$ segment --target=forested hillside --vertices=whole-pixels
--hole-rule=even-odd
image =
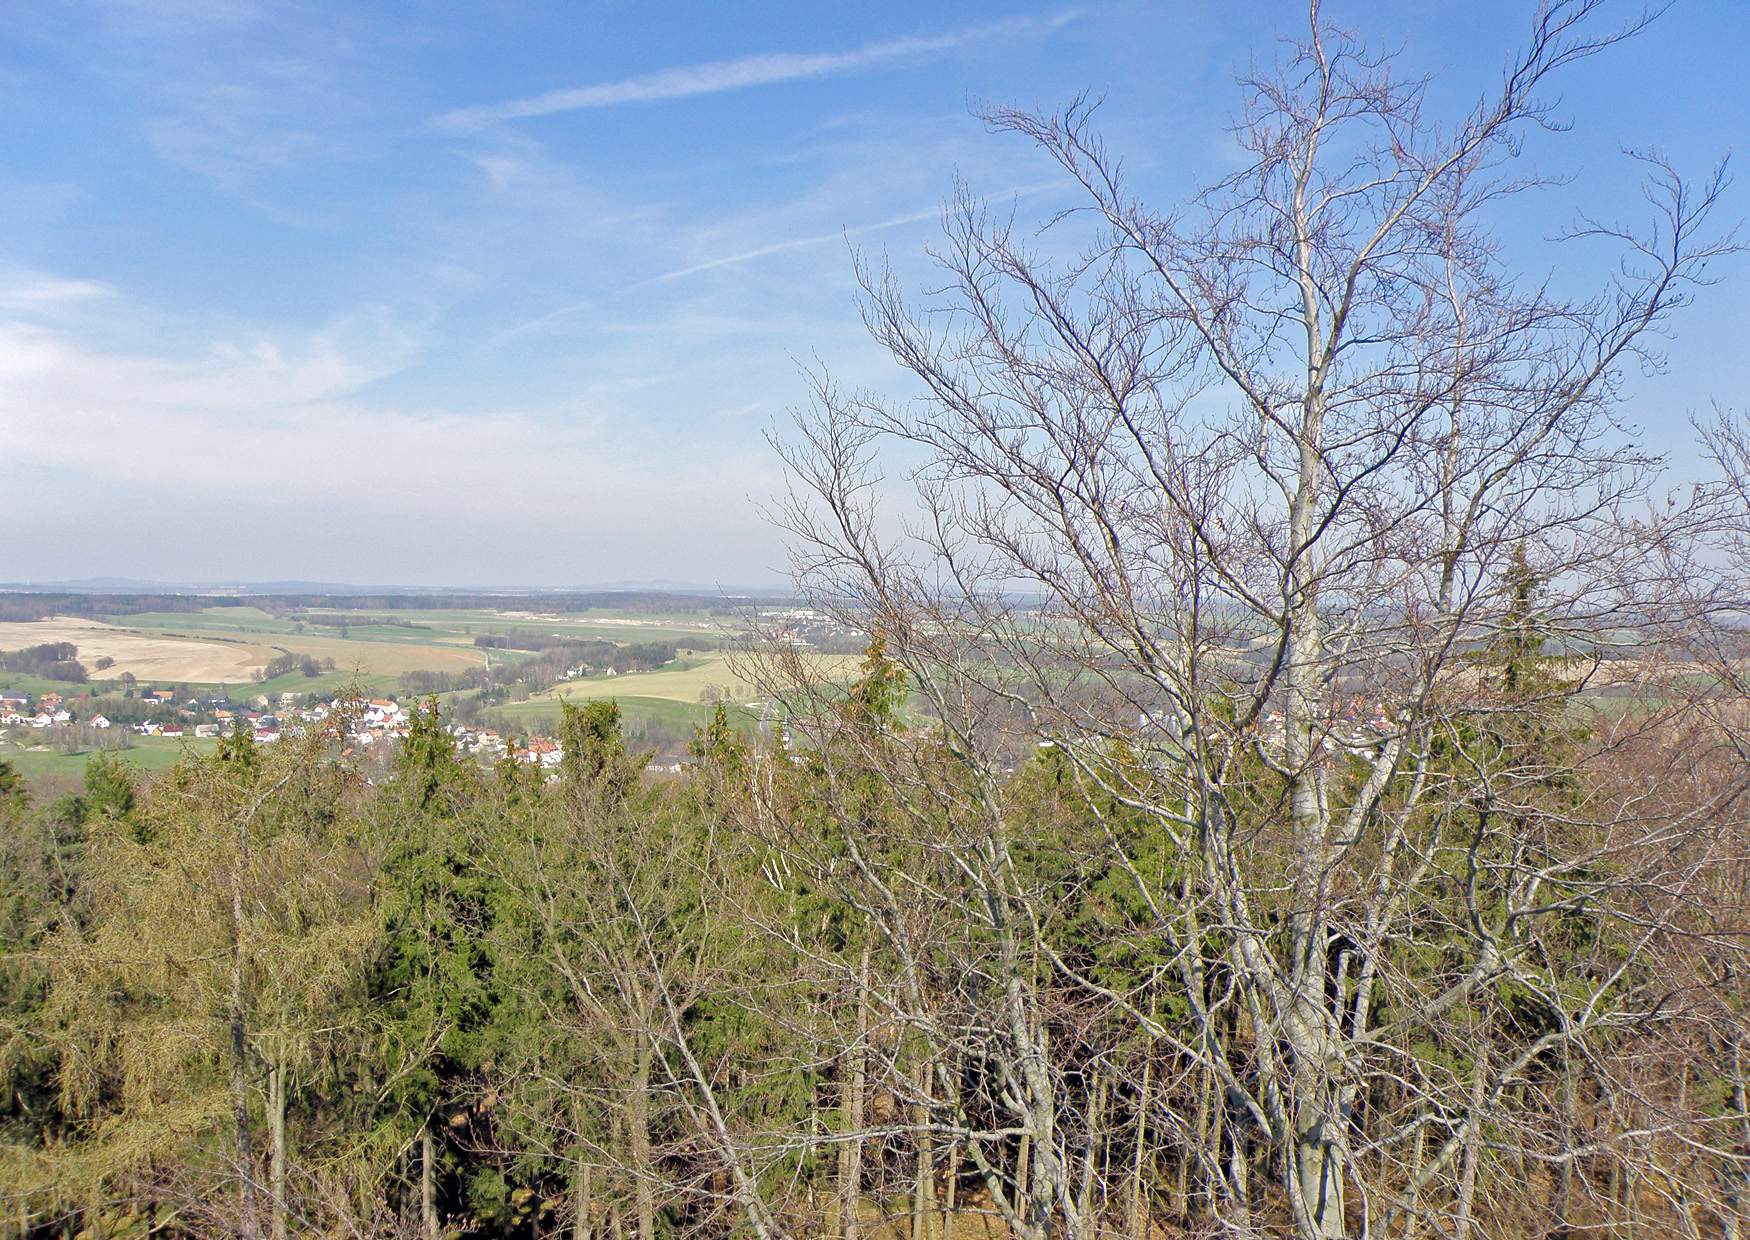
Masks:
[[[5,1181],[18,1225],[43,1234],[340,1234],[897,1236],[1191,1233],[1232,1225],[1287,1231],[1307,1135],[1278,1119],[1297,1100],[1287,997],[1256,993],[1297,962],[1292,856],[1272,822],[1289,789],[1265,754],[1234,754],[1222,794],[1239,820],[1203,845],[1158,823],[1185,810],[1150,773],[1150,753],[1113,746],[1096,760],[1053,745],[993,779],[945,732],[899,721],[911,678],[877,647],[850,694],[816,717],[813,738],[748,747],[723,725],[700,733],[686,778],[643,784],[608,703],[567,712],[563,776],[458,761],[433,712],[423,712],[389,785],[366,787],[320,734],[261,748],[241,739],[142,788],[118,763],[96,760],[84,796],[42,807],[6,790]],[[1478,682],[1419,768],[1390,780],[1352,863],[1331,871],[1314,1001],[1342,1048],[1316,1070],[1337,1079],[1349,1229],[1457,1225],[1519,1236],[1603,1227],[1663,1234],[1725,1234],[1743,1200],[1745,855],[1741,759],[1699,720],[1618,719],[1610,744],[1546,705],[1549,662],[1507,645],[1478,661]],[[1326,769],[1346,799],[1364,784],[1366,757],[1341,753]],[[1243,926],[1223,909],[1225,875],[1249,875]]]

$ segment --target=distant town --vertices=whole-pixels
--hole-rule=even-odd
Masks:
[[[830,679],[849,672],[868,637],[812,607],[692,596],[645,596],[533,601],[506,597],[57,595],[0,594],[0,749],[35,782],[69,788],[82,777],[84,756],[109,751],[148,769],[163,769],[188,746],[204,747],[238,733],[268,745],[344,715],[345,745],[371,767],[386,764],[421,703],[434,702],[459,754],[490,764],[509,759],[552,772],[560,763],[558,724],[562,703],[613,699],[652,774],[679,771],[694,733],[721,705],[736,730],[755,732],[773,722],[777,709],[750,680],[740,650],[756,645],[809,661]]]

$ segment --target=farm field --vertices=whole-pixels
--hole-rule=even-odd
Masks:
[[[139,681],[202,684],[246,684],[275,657],[287,653],[334,660],[334,674],[323,678],[327,688],[356,682],[369,688],[410,671],[456,672],[485,663],[485,656],[473,647],[471,636],[448,630],[417,630],[396,626],[371,626],[366,632],[299,632],[286,620],[252,608],[219,607],[191,613],[147,613],[106,620],[61,617],[29,622],[0,623],[0,649],[15,649],[48,642],[70,642],[78,647],[78,658],[90,669],[99,658],[113,659],[114,666],[90,672],[93,681],[112,680],[130,672]],[[285,687],[312,689],[318,687],[296,672]]]
[[[333,660],[337,670],[343,673],[355,671],[362,675],[393,676],[420,670],[454,672],[485,664],[485,656],[475,648],[450,645],[357,639],[350,637],[306,635],[289,636],[275,646],[291,653]]]
[[[563,701],[618,700],[629,732],[672,750],[710,719],[717,699],[727,702],[735,726],[755,729],[760,714],[756,688],[736,671],[737,659],[723,648],[736,646],[746,631],[739,616],[701,609],[668,613],[604,608],[578,613],[483,609],[300,608],[296,611],[217,604],[195,612],[159,611],[0,624],[0,649],[11,650],[52,641],[72,642],[92,676],[86,691],[102,692],[126,672],[145,684],[222,688],[247,695],[362,693],[369,696],[407,694],[406,673],[455,673],[488,664],[498,670],[538,656],[519,649],[477,647],[477,637],[523,633],[620,644],[669,642],[679,655],[661,668],[562,682],[525,699],[487,706],[487,718],[514,729],[549,733],[557,726]],[[46,773],[77,780],[83,762],[45,751],[25,755],[33,777]],[[264,680],[255,679],[265,664],[288,653],[332,664],[313,678],[296,669]],[[839,681],[855,676],[856,657],[811,654],[803,656],[822,680]],[[23,673],[0,673],[0,687],[38,693],[70,686]],[[173,762],[154,742],[142,741],[136,751],[144,764]],[[463,710],[472,693],[442,693],[449,709]],[[107,656],[115,664],[100,671],[93,664]]]
[[[15,649],[43,643],[70,642],[78,647],[78,657],[89,669],[98,658],[114,659],[114,667],[91,673],[93,680],[112,679],[130,671],[138,680],[211,683],[244,681],[276,655],[272,646],[235,638],[185,637],[116,626],[101,621],[79,618],[54,618],[37,621],[0,623],[0,649]]]
[[[732,657],[719,652],[684,653],[680,657],[660,669],[611,677],[604,676],[575,680],[556,687],[544,696],[561,699],[582,700],[634,697],[697,704],[708,688],[715,687],[731,700],[744,700],[757,694],[757,689],[738,673]],[[853,656],[805,655],[814,673],[824,680],[846,679],[853,675],[860,660]]]
[[[683,651],[675,661],[658,670],[572,680],[525,701],[494,708],[493,713],[512,726],[549,731],[557,726],[562,703],[612,699],[619,705],[628,732],[634,736],[682,737],[709,721],[716,707],[701,700],[709,687],[722,690],[733,726],[747,731],[757,727],[756,688],[736,672],[732,657],[717,651]],[[859,659],[849,656],[809,655],[815,673],[827,680],[845,680],[854,675]]]
[[[704,613],[636,614],[608,609],[573,615],[556,615],[537,612],[451,609],[413,610],[305,608],[311,620],[301,621],[248,606],[218,606],[195,612],[150,612],[109,617],[102,623],[107,627],[184,640],[208,639],[335,658],[338,667],[352,667],[357,660],[341,657],[360,654],[356,647],[365,647],[364,672],[391,676],[407,670],[450,670],[482,661],[473,643],[477,636],[527,630],[564,637],[622,642],[669,641],[679,645],[715,645],[735,638],[743,630],[736,620],[707,618]],[[415,655],[382,650],[384,646],[410,647],[421,652]]]
[[[708,619],[699,613],[639,614],[603,609],[578,614],[560,615],[528,611],[477,611],[455,610],[409,611],[335,611],[313,608],[310,614],[355,617],[363,623],[375,621],[380,624],[392,620],[410,621],[454,634],[462,642],[471,643],[474,635],[526,629],[558,636],[621,642],[668,641],[684,646],[690,642],[715,644],[738,637],[744,627],[734,619]],[[359,631],[349,624],[349,632]]]
[[[207,632],[225,636],[235,636],[243,634],[290,634],[297,630],[293,622],[255,607],[238,606],[234,607],[210,607],[201,611],[189,612],[172,611],[127,613],[106,617],[106,622],[115,626],[150,631],[173,629]]]
[[[192,636],[211,634],[222,637],[297,642],[310,638],[331,637],[376,642],[472,645],[472,637],[447,624],[434,624],[404,619],[399,623],[388,623],[374,616],[364,617],[344,627],[314,624],[268,613],[254,607],[213,607],[197,612],[154,612],[122,614],[108,618],[108,622],[119,627]],[[354,613],[320,613],[337,619],[353,617]]]

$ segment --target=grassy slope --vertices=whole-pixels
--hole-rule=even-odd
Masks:
[[[37,795],[44,797],[75,789],[82,785],[86,765],[94,751],[83,751],[72,755],[28,749],[0,744],[0,757],[17,769]],[[143,771],[157,772],[169,769],[186,753],[211,753],[216,743],[209,740],[168,740],[163,738],[141,737],[129,749],[114,751],[116,756]]]
[[[648,730],[657,730],[668,734],[683,735],[710,722],[715,707],[651,697],[619,696],[614,699],[621,708],[624,729],[635,736]],[[500,717],[513,726],[550,734],[556,731],[560,714],[560,702],[551,698],[539,698],[490,709],[489,715]],[[745,731],[757,727],[757,721],[746,710],[731,706],[730,711],[731,723]]]
[[[0,671],[0,690],[29,694],[34,698],[48,692],[58,693],[66,699],[81,693],[96,691],[94,682],[76,683],[52,680],[27,674]]]
[[[247,702],[260,695],[276,698],[280,693],[333,697],[355,690],[362,696],[375,696],[399,692],[401,676],[386,674],[356,675],[346,668],[309,678],[296,671],[260,682],[240,682],[227,686],[227,693],[234,700]]]
[[[550,732],[557,727],[561,701],[614,700],[619,704],[627,730],[634,735],[647,731],[672,736],[683,735],[710,721],[715,707],[699,701],[702,691],[713,684],[743,701],[754,696],[754,688],[732,670],[729,657],[719,652],[683,652],[681,656],[659,670],[609,677],[602,676],[567,682],[527,701],[494,708],[490,713],[517,727]],[[810,656],[818,660],[817,670],[824,676],[844,678],[853,673],[858,660],[852,657]],[[758,718],[745,707],[730,704],[731,722],[739,729],[751,731],[758,727]]]

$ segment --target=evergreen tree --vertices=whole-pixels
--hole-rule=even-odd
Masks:
[[[371,936],[367,901],[344,808],[347,777],[325,759],[319,737],[304,744],[282,743],[271,756],[235,747],[208,758],[187,758],[133,810],[138,824],[111,811],[124,799],[114,771],[101,767],[92,798],[106,809],[90,816],[82,896],[89,904],[85,926],[63,926],[48,945],[52,981],[44,1016],[56,1030],[61,1096],[72,1118],[71,1139],[58,1174],[101,1217],[103,1199],[144,1178],[166,1176],[209,1214],[203,1226],[249,1236],[286,1233],[300,1075],[308,1083],[357,1018],[357,983]],[[233,1194],[213,1191],[229,1180]]]
[[[878,631],[871,639],[859,668],[859,675],[850,688],[849,705],[852,715],[859,720],[885,730],[902,730],[901,713],[910,689],[910,679],[905,667],[890,657],[885,636]]]
[[[620,710],[615,700],[591,701],[581,708],[569,702],[561,702],[560,742],[562,749],[561,773],[566,785],[575,788],[597,786],[615,797],[624,791],[642,764],[632,762],[625,748]]]
[[[483,1058],[482,1036],[496,1005],[489,940],[495,912],[496,883],[479,865],[464,815],[478,783],[472,771],[459,761],[433,701],[413,714],[408,742],[399,749],[393,782],[374,808],[381,861],[377,896],[384,946],[371,976],[370,991],[384,1015],[381,1100],[371,1147],[391,1159],[382,1169],[415,1204],[427,1236],[438,1235],[442,1217],[460,1205],[459,1157],[449,1144],[449,1121],[461,1112]]]

